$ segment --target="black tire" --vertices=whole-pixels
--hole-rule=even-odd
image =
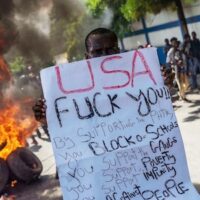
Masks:
[[[0,195],[3,190],[4,190],[9,178],[9,169],[7,165],[6,161],[1,158],[0,159]]]
[[[7,160],[8,165],[11,171],[18,179],[28,183],[33,181],[39,177],[43,169],[42,163],[41,162],[37,156],[32,153],[33,152],[28,149],[23,147],[21,147],[12,152],[8,157]]]

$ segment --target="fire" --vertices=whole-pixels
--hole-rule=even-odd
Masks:
[[[26,100],[27,101],[14,103],[15,102],[6,101],[6,103],[3,108],[0,109],[0,157],[4,159],[6,159],[9,154],[13,151],[19,147],[25,146],[27,137],[29,137],[37,127],[37,123],[34,119],[33,116],[30,116],[25,109],[24,105],[28,107],[30,106],[30,102]],[[21,105],[24,104],[22,108]]]
[[[2,88],[11,83],[11,75],[9,71],[7,63],[5,61],[1,55],[0,56],[0,157],[4,159],[6,159],[9,154],[13,151],[19,147],[25,146],[27,137],[29,137],[34,131],[37,127],[37,123],[34,118],[30,113],[32,113],[31,108],[34,102],[29,98],[28,98],[21,100],[13,100],[12,97],[8,98],[9,97],[5,98],[5,95]]]
[[[17,184],[18,183],[17,180],[13,180],[12,182],[11,180],[11,187],[15,187]]]

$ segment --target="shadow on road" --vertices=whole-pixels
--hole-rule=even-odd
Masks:
[[[200,106],[200,100],[195,100],[197,101],[193,101],[191,105],[188,107],[192,107],[190,108]]]
[[[194,183],[195,188],[197,189],[198,193],[200,193],[200,184],[198,183],[199,184]]]
[[[30,147],[30,150],[34,152],[39,152],[39,150],[40,150],[42,146],[40,145],[32,145],[34,146]]]
[[[192,104],[188,107],[193,108],[197,108],[193,111],[188,113],[188,117],[187,117],[182,121],[187,122],[198,120],[200,119],[200,100],[196,100],[198,101],[194,101],[189,104]]]
[[[177,105],[173,105],[173,107],[174,111],[175,111],[182,107],[183,106]]]

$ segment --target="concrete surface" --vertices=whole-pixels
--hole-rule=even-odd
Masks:
[[[193,183],[194,183],[200,193],[200,154],[199,156],[200,150],[200,93],[195,93],[197,94],[187,94],[187,98],[193,102],[189,103],[181,101],[177,101],[174,103],[175,107],[175,111],[178,122],[183,140],[189,169],[191,179]]]

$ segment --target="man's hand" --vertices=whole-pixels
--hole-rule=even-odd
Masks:
[[[46,118],[46,107],[47,109],[45,102],[46,102],[45,99],[40,99],[42,98],[38,99],[32,109],[33,109],[34,115],[35,115],[35,119],[44,125],[48,124],[47,123]]]

